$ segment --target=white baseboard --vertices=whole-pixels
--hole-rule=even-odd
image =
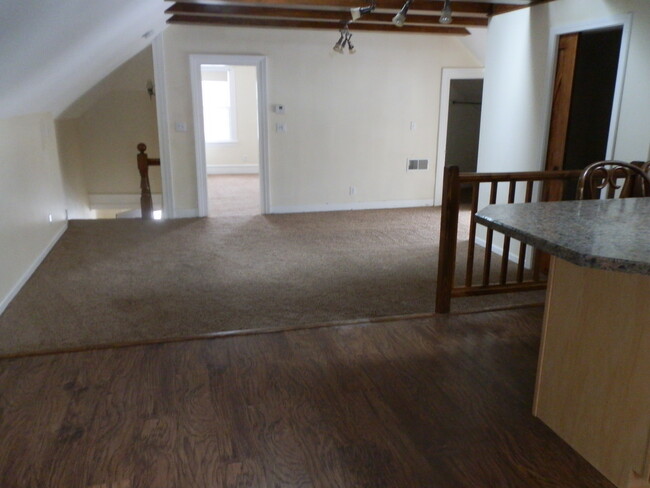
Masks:
[[[123,209],[140,208],[140,196],[142,195],[133,193],[134,194],[88,194],[90,210],[100,210],[105,209],[109,210],[118,209]],[[152,199],[155,209],[162,209],[162,194],[157,193],[152,195]]]
[[[195,218],[199,217],[199,213],[198,209],[175,209],[174,216],[174,218]]]
[[[422,200],[406,200],[388,201],[366,202],[358,202],[327,204],[320,204],[296,206],[271,206],[270,213],[274,214],[293,213],[321,212],[336,211],[361,210],[403,208],[433,206],[433,199],[426,199]]]
[[[259,174],[259,164],[233,164],[231,165],[207,165],[207,175],[230,174]]]
[[[16,283],[9,292],[0,302],[0,315],[3,313],[9,304],[19,292],[28,280],[40,265],[45,258],[67,229],[68,225],[65,221],[61,228],[54,235],[49,242]]]
[[[524,263],[525,268],[531,269],[532,265],[532,257],[530,252],[527,252]],[[519,263],[519,254],[511,251],[508,256],[508,260],[515,263]],[[492,247],[492,251],[499,256],[503,256],[503,247],[496,245],[493,243]],[[476,237],[474,242],[481,247],[485,248],[487,244],[484,238]]]

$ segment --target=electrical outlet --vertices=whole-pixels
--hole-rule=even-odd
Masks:
[[[280,133],[284,133],[287,132],[287,127],[286,123],[276,123],[276,132]]]
[[[349,189],[349,194],[350,196],[354,196],[356,193],[356,187],[354,186],[350,186]]]
[[[175,125],[175,131],[178,132],[187,132],[187,124],[184,122],[176,122]]]

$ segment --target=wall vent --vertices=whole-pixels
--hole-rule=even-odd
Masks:
[[[409,159],[407,162],[407,171],[418,170],[428,170],[429,166],[429,160],[427,159]]]

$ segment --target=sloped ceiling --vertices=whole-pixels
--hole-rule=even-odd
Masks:
[[[0,2],[0,119],[36,112],[50,112],[57,116],[84,93],[120,65],[147,46],[166,27],[165,2],[161,0],[22,0]],[[142,36],[149,32],[149,37]]]

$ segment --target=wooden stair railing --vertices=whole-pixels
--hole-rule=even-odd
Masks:
[[[513,279],[508,279],[508,270],[511,244],[514,239],[504,235],[498,280],[491,280],[492,259],[495,254],[492,250],[495,230],[485,229],[485,248],[482,259],[482,275],[479,283],[475,283],[474,275],[476,247],[477,224],[475,217],[478,207],[481,187],[489,186],[489,197],[487,204],[506,203],[497,197],[500,187],[507,186],[507,203],[531,203],[536,191],[542,201],[548,200],[549,195],[563,196],[568,182],[577,182],[582,170],[505,173],[459,173],[458,166],[446,167],[444,172],[436,301],[436,313],[449,313],[451,306],[451,298],[541,289],[545,288],[546,283],[540,263],[540,254],[536,249],[532,255],[532,270],[526,270],[525,265],[528,246],[520,242],[517,260],[512,264],[516,266],[516,272]],[[462,285],[456,285],[455,281],[461,188],[471,189],[471,196],[468,243],[464,281]]]
[[[144,143],[140,143],[136,146],[139,152],[137,156],[137,163],[140,176],[140,180],[141,196],[140,200],[141,206],[141,215],[142,219],[149,220],[153,219],[153,204],[149,179],[149,166],[160,166],[160,159],[149,158],[146,152],[147,147]]]

